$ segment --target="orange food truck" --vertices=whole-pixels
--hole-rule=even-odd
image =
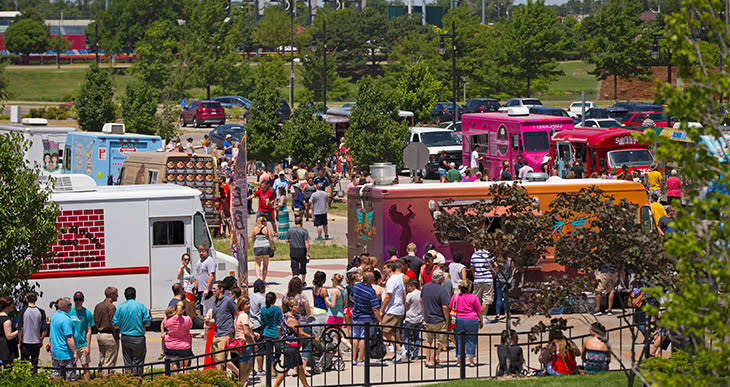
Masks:
[[[631,171],[638,170],[642,173],[648,173],[654,160],[649,144],[641,144],[633,135],[636,131],[625,129],[582,128],[576,128],[555,133],[551,138],[550,155],[550,170],[557,170],[558,176],[563,177],[574,163],[578,160],[582,161],[585,172],[589,177],[592,172],[600,173],[614,169],[620,169],[625,166]]]
[[[440,240],[434,230],[434,219],[439,215],[439,211],[448,211],[450,207],[469,205],[488,197],[491,185],[499,182],[475,182],[471,183],[445,184],[441,183],[363,186],[350,188],[348,192],[348,256],[350,260],[361,253],[368,252],[379,258],[381,262],[388,257],[387,249],[392,246],[399,250],[399,256],[407,256],[407,245],[413,241],[417,246],[417,255],[422,256],[426,253],[425,246],[430,243],[450,261],[454,252],[460,251],[467,261],[475,249],[466,242]],[[645,189],[641,184],[632,181],[593,179],[552,180],[544,182],[525,182],[521,184],[538,203],[540,212],[546,211],[554,198],[561,192],[577,192],[581,189],[596,185],[607,194],[614,196],[618,200],[625,199],[639,206],[638,221],[651,220],[651,213]],[[550,273],[564,273],[565,269],[550,257],[544,257],[538,264],[539,278]]]

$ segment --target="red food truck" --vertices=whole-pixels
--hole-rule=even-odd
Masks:
[[[563,177],[574,163],[579,160],[583,162],[584,171],[589,177],[592,172],[600,173],[614,169],[620,169],[625,166],[631,171],[638,170],[642,173],[648,173],[654,160],[649,144],[641,144],[633,135],[636,131],[625,129],[583,128],[578,128],[554,133],[551,139],[549,167],[553,170],[557,170],[558,176]]]

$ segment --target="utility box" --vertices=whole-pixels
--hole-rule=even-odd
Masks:
[[[10,119],[11,123],[20,123],[21,121],[21,107],[19,106],[10,106]]]

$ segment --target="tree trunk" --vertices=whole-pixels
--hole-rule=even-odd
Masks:
[[[211,94],[210,89],[211,91],[210,85],[209,83],[206,87],[207,98],[205,99],[210,100],[211,96],[210,96]]]
[[[527,93],[526,97],[531,97],[531,87],[530,89],[531,84],[531,80],[529,74],[527,77]]]
[[[614,101],[617,101],[617,76],[618,75],[614,74]]]

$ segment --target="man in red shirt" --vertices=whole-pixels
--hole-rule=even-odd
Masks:
[[[260,185],[258,189],[251,195],[247,199],[251,200],[254,196],[258,198],[258,208],[257,217],[262,216],[269,220],[272,224],[273,230],[277,229],[275,218],[272,205],[276,202],[276,195],[270,188],[270,184],[268,180],[264,180]]]

